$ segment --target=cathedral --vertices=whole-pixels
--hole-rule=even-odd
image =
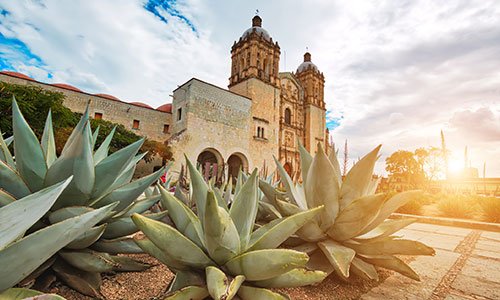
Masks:
[[[295,72],[279,72],[280,46],[262,26],[262,20],[259,15],[252,18],[252,24],[233,45],[231,49],[231,73],[227,90],[218,87],[194,78],[180,86],[174,91],[172,107],[172,125],[173,131],[168,143],[173,147],[176,168],[182,161],[182,154],[186,153],[192,161],[196,160],[207,177],[227,178],[236,175],[239,169],[250,170],[254,168],[270,171],[274,170],[274,156],[280,160],[289,174],[298,178],[300,171],[298,140],[302,143],[309,152],[314,153],[319,142],[328,152],[328,140],[329,134],[326,128],[326,113],[324,97],[324,76],[312,61],[310,53],[304,53],[304,61],[300,64]]]
[[[43,83],[23,74],[11,71],[0,71],[0,82],[35,86],[64,94],[64,105],[73,111],[82,113],[88,105],[91,117],[121,124],[138,135],[166,143],[171,147],[173,154],[173,173],[178,172],[184,163],[184,155],[200,166],[206,177],[214,177],[221,181],[237,175],[240,169],[248,171],[258,167],[266,175],[275,169],[274,157],[278,159],[292,177],[298,178],[300,173],[298,140],[313,154],[320,142],[328,152],[328,131],[325,124],[324,77],[312,60],[310,53],[305,53],[303,62],[299,64],[295,72],[279,72],[280,48],[278,44],[262,26],[262,19],[256,15],[252,20],[252,24],[231,47],[231,72],[227,90],[196,78],[192,78],[174,90],[172,103],[166,103],[156,108],[140,102],[127,102],[108,94],[93,94],[64,83]],[[161,158],[150,163],[141,162],[136,172],[140,176],[151,172],[162,165]]]

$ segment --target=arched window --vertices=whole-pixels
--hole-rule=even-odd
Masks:
[[[288,108],[286,108],[284,114],[284,120],[287,125],[291,125],[291,110]]]
[[[263,127],[261,130],[261,137],[264,138],[265,138],[264,129]]]

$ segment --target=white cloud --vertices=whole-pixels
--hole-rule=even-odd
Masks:
[[[383,159],[399,148],[411,150],[422,146],[439,145],[439,131],[444,128],[451,148],[460,154],[467,143],[474,162],[490,161],[488,175],[500,176],[498,129],[500,93],[500,4],[497,0],[424,1],[366,1],[362,0],[340,1],[319,0],[305,1],[215,1],[191,0],[177,1],[174,7],[193,23],[199,32],[194,32],[184,21],[165,12],[160,13],[169,23],[164,22],[143,8],[144,0],[93,0],[65,1],[48,0],[44,1],[3,1],[0,5],[11,14],[0,17],[0,33],[9,38],[19,38],[46,64],[33,66],[23,62],[18,69],[46,82],[47,71],[53,75],[52,81],[72,84],[86,91],[108,93],[128,101],[142,101],[154,106],[170,101],[169,95],[175,87],[192,77],[198,77],[224,87],[230,72],[230,47],[249,26],[255,8],[260,10],[264,26],[281,47],[281,70],[293,71],[301,62],[306,46],[311,51],[313,61],[325,75],[326,85],[325,96],[330,120],[340,120],[341,125],[331,132],[334,141],[342,146],[345,139],[349,140],[351,159],[357,159],[380,143],[384,143],[382,160],[377,167],[377,172],[383,172]],[[480,125],[481,132],[472,129]]]

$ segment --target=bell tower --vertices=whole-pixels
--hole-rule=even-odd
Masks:
[[[278,76],[279,70],[280,48],[277,42],[273,42],[273,40],[267,31],[262,26],[262,18],[257,15],[252,18],[252,27],[246,30],[236,43],[234,43],[231,49],[231,56],[232,60],[231,75],[229,79],[229,88],[250,78],[256,78],[264,82],[279,87],[279,81]]]
[[[252,26],[243,32],[242,36],[231,46],[231,55],[232,63],[229,81],[229,90],[250,99],[251,103],[251,116],[249,126],[249,138],[250,155],[253,159],[253,165],[261,168],[266,165],[272,165],[273,156],[278,156],[278,150],[280,99],[280,87],[279,70],[280,48],[278,44],[262,26],[262,18],[257,15],[252,18]]]
[[[324,149],[328,149],[328,143],[326,129],[326,111],[324,97],[324,75],[311,60],[311,54],[307,51],[304,55],[304,60],[299,66],[295,75],[298,80],[304,88],[304,105],[305,127],[304,145],[309,152],[314,153],[317,151],[317,143],[319,142],[323,145]]]

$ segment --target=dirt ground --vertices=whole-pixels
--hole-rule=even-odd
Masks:
[[[161,299],[174,275],[167,267],[159,262],[155,259],[145,254],[128,256],[154,266],[144,272],[128,272],[106,275],[103,276],[103,283],[101,290],[104,299],[109,300],[152,300]],[[344,282],[336,278],[332,274],[319,285],[296,288],[280,289],[276,289],[276,291],[289,295],[291,299],[301,300],[312,299],[318,300],[339,299],[357,299],[361,295],[382,282],[394,272],[383,270],[379,270],[380,281],[376,282],[372,281],[365,281],[358,278],[354,278],[349,282]],[[50,292],[59,294],[69,300],[91,300],[92,298],[81,294],[73,290],[58,281],[51,289]],[[413,258],[405,256],[404,260],[408,262]]]

